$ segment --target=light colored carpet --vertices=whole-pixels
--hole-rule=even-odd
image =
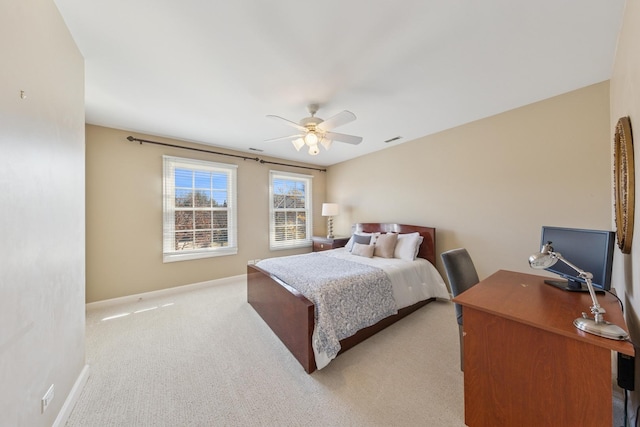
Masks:
[[[430,304],[338,357],[324,369],[308,375],[246,301],[246,285],[244,279],[234,282],[163,297],[88,311],[86,350],[90,376],[66,426],[356,426],[464,426],[463,375],[459,368],[458,332],[452,302],[438,301]],[[109,320],[101,319],[124,313],[131,314]]]
[[[341,355],[324,369],[308,375],[262,320],[246,302],[246,282],[241,279],[233,282],[105,308],[87,311],[86,359],[90,367],[90,376],[67,423],[67,427],[138,426],[444,426],[449,427],[464,426],[463,375],[459,368],[458,334],[453,304],[445,301],[434,302]],[[621,391],[614,386],[615,427],[623,426]],[[108,320],[102,319],[119,314],[128,315]]]

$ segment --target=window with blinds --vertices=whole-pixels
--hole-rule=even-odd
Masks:
[[[164,199],[163,208],[164,212],[163,231],[163,261],[169,262],[237,254],[236,201],[236,165],[218,163],[167,156],[163,156],[164,167],[163,172],[164,183],[163,192]]]
[[[312,243],[312,176],[281,172],[270,171],[270,249],[289,249],[301,247],[309,247]]]

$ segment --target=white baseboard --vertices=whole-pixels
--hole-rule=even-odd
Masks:
[[[229,283],[236,281],[245,279],[247,275],[240,275],[192,284],[179,286],[160,290],[126,296],[105,300],[89,303],[85,306],[87,311],[95,309],[107,307],[120,304],[140,301],[156,297],[165,296],[205,287]]]
[[[89,365],[85,365],[75,382],[72,388],[54,422],[52,427],[62,427],[66,424],[71,413],[89,377]]]

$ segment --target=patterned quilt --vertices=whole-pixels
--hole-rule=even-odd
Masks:
[[[315,305],[315,317],[316,321],[313,346],[317,352],[324,352],[331,360],[337,355],[340,349],[339,341],[352,335],[359,330],[376,323],[380,320],[397,312],[390,279],[382,269],[346,260],[326,256],[320,252],[261,260],[257,266],[277,277],[300,292]]]

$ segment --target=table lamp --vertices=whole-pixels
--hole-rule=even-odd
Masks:
[[[593,274],[582,270],[568,261],[559,253],[554,251],[550,241],[542,246],[540,252],[529,256],[529,262],[530,266],[535,269],[544,269],[553,266],[557,261],[561,261],[579,273],[579,277],[585,280],[593,303],[590,310],[594,318],[588,317],[586,313],[582,312],[582,317],[575,319],[573,323],[575,327],[585,332],[607,338],[617,340],[627,340],[629,337],[628,333],[620,327],[604,320],[603,315],[606,311],[598,303],[592,282]]]
[[[327,221],[328,221],[327,227],[328,231],[327,238],[334,238],[333,231],[333,216],[338,215],[339,211],[339,205],[335,203],[323,203],[322,208],[322,216],[328,217]]]

